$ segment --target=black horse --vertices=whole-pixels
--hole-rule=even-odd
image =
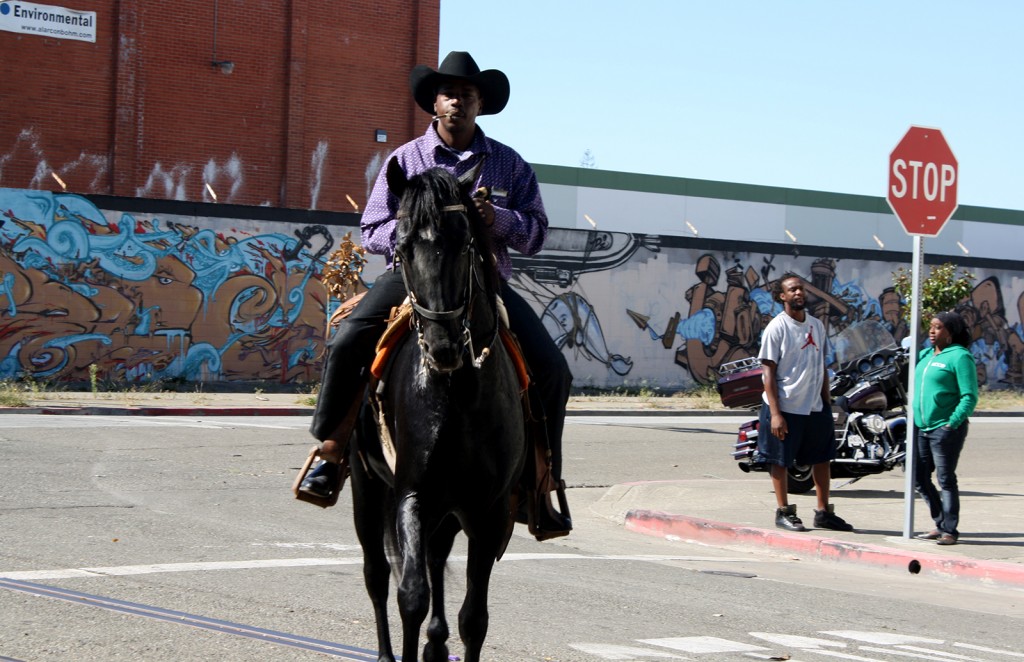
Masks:
[[[527,450],[518,371],[500,337],[497,294],[500,283],[491,250],[490,236],[468,193],[476,172],[459,181],[444,169],[433,169],[408,179],[393,158],[386,171],[389,188],[400,200],[396,237],[396,268],[401,268],[412,305],[414,334],[396,350],[376,392],[384,434],[379,436],[376,424],[365,410],[350,455],[355,524],[363,550],[365,583],[375,611],[380,661],[394,661],[387,616],[387,599],[392,563],[398,583],[397,595],[403,630],[402,661],[417,661],[419,632],[430,610],[423,660],[447,661],[449,628],[444,613],[444,567],[459,530],[468,536],[467,592],[458,618],[459,632],[468,662],[478,661],[488,626],[487,599],[490,575],[511,534],[511,496],[523,471]],[[395,450],[390,466],[381,441]]]

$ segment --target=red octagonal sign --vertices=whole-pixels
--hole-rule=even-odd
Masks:
[[[909,235],[937,236],[957,207],[958,163],[940,130],[922,127],[912,126],[891,153],[889,162],[888,203]]]

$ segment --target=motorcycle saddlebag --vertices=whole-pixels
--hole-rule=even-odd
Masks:
[[[722,404],[729,408],[752,408],[758,406],[762,400],[763,387],[762,374],[760,363],[756,357],[747,358],[723,364],[718,369],[719,377],[717,381],[717,387]]]

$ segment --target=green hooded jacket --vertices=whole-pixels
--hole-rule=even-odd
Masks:
[[[958,344],[953,344],[936,354],[933,348],[927,348],[920,353],[915,373],[913,412],[915,427],[920,430],[929,431],[945,425],[955,429],[960,427],[974,411],[978,398],[977,370],[974,358],[969,350]]]

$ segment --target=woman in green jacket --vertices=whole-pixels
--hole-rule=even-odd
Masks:
[[[931,532],[918,535],[920,539],[933,540],[940,545],[955,545],[959,536],[959,494],[956,469],[968,430],[968,417],[973,413],[978,397],[977,372],[973,356],[969,350],[970,336],[963,318],[955,312],[938,313],[931,321],[929,331],[932,347],[924,349],[919,356],[915,374],[914,423],[917,431],[916,446],[915,487],[929,508],[936,527]],[[934,471],[940,488],[935,487],[930,477]]]

